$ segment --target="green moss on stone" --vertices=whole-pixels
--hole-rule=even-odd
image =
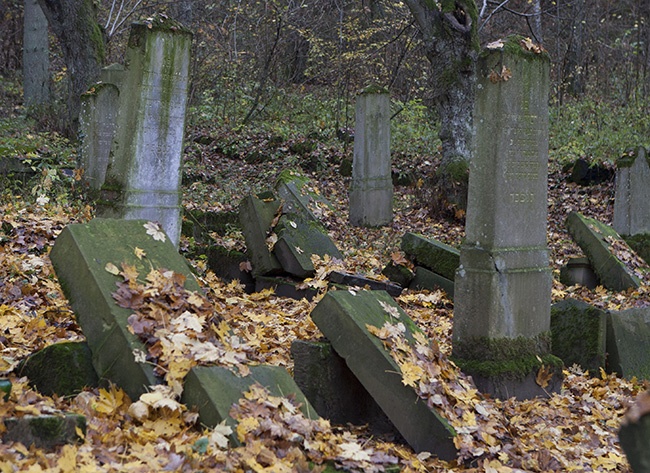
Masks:
[[[501,40],[504,42],[502,49],[484,49],[481,53],[481,57],[486,57],[497,52],[503,53],[514,56],[518,56],[530,60],[536,60],[548,62],[550,59],[548,53],[544,50],[537,52],[526,49],[523,45],[523,41],[527,39],[520,35],[511,35]]]
[[[637,235],[623,236],[626,242],[644,261],[650,265],[650,234],[635,234]]]
[[[370,84],[360,92],[360,95],[382,94],[387,94],[389,93],[388,89],[377,84]]]

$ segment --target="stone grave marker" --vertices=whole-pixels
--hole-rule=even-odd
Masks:
[[[143,359],[148,350],[137,336],[130,332],[127,320],[132,311],[118,306],[112,296],[119,278],[106,270],[106,264],[111,263],[119,268],[123,262],[134,265],[138,273],[144,277],[154,268],[164,268],[186,276],[185,286],[188,290],[197,291],[201,290],[187,262],[176,250],[167,237],[164,241],[155,240],[144,225],[149,222],[142,220],[95,219],[88,223],[68,225],[58,237],[49,255],[62,288],[75,313],[77,321],[82,329],[92,353],[93,366],[101,380],[111,380],[122,388],[132,399],[136,399],[151,385],[158,384],[161,380],[154,375],[152,365]],[[134,254],[136,246],[144,251],[145,255],[141,260]]]
[[[620,235],[634,235],[642,233],[650,233],[650,183],[650,157],[644,147],[631,151],[617,161],[615,198],[614,205],[613,227]]]
[[[120,92],[120,106],[116,138],[98,205],[98,216],[130,219],[144,219],[159,222],[177,248],[179,243],[181,227],[181,158],[189,78],[190,52],[192,34],[173,20],[158,16],[143,23],[134,23],[131,29],[126,56],[127,70]]]
[[[337,290],[328,292],[312,311],[311,318],[328,340],[334,349],[345,361],[348,367],[379,406],[411,447],[418,452],[428,451],[448,460],[455,458],[456,452],[453,439],[457,433],[435,409],[428,407],[413,388],[402,383],[401,370],[379,339],[369,332],[367,326],[383,327],[386,322],[394,323],[396,319],[387,311],[399,314],[399,321],[405,325],[407,339],[412,340],[412,334],[419,329],[386,291],[355,291]]]
[[[650,343],[650,308],[634,308],[621,311],[612,311],[608,313],[606,342],[607,352],[607,372],[616,372],[620,377],[631,378],[635,376],[641,379],[650,380],[650,351],[648,347]]]
[[[83,443],[86,432],[86,417],[81,414],[63,413],[55,414],[27,415],[21,417],[8,417],[3,419],[5,430],[2,434],[2,442],[20,442],[28,448],[32,446],[44,449],[51,449],[66,444],[78,444]]]
[[[83,170],[83,180],[91,190],[98,191],[104,183],[109,162],[110,153],[115,133],[119,99],[119,90],[115,85],[107,83],[97,83],[91,89],[81,97],[81,107],[79,120],[81,144],[80,149],[80,166]]]
[[[268,247],[266,240],[272,227],[272,223],[280,210],[281,202],[273,194],[269,193],[261,196],[250,195],[241,200],[239,207],[239,218],[246,244],[247,251],[251,260],[253,277],[282,273],[282,267],[276,257]]]
[[[352,179],[350,190],[350,223],[355,226],[381,226],[391,223],[393,216],[392,210],[393,188],[391,172],[390,141],[390,100],[388,92],[383,88],[376,86],[369,86],[357,96]]]
[[[571,212],[567,218],[566,225],[569,232],[576,243],[582,250],[589,260],[602,285],[611,290],[622,291],[631,288],[639,288],[643,276],[642,271],[647,271],[648,267],[643,261],[636,257],[634,252],[614,229],[593,218],[586,217],[577,212]],[[624,256],[630,261],[622,261]]]
[[[499,46],[481,52],[478,68],[478,84],[475,111],[474,155],[470,164],[470,170],[466,227],[466,240],[460,251],[460,265],[456,273],[454,295],[453,353],[460,367],[472,375],[480,390],[498,396],[506,394],[524,398],[545,394],[544,389],[533,382],[537,369],[531,371],[527,362],[521,362],[521,369],[510,373],[503,361],[535,360],[538,356],[554,365],[554,372],[561,374],[558,360],[550,355],[550,312],[552,279],[546,233],[547,215],[548,118],[549,58],[544,52],[528,49],[520,37],[509,37]],[[494,366],[479,368],[476,362],[482,359]]]
[[[424,267],[449,280],[454,280],[456,270],[460,263],[460,254],[458,250],[450,246],[436,240],[430,239],[422,235],[411,233],[406,233],[401,240],[401,248],[408,257],[414,260],[416,264]]]
[[[285,169],[279,174],[275,187],[275,189],[282,202],[284,213],[293,213],[300,214],[314,221],[320,221],[326,214],[332,210],[332,205],[320,192],[311,179],[303,173],[299,171],[291,169]]]

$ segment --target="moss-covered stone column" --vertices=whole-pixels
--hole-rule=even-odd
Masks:
[[[383,88],[375,86],[369,86],[357,97],[352,182],[350,192],[350,221],[353,226],[380,226],[388,224],[392,221],[392,209],[393,187],[391,175],[390,140],[390,101],[388,92]]]
[[[174,21],[161,16],[132,26],[126,55],[127,69],[126,77],[120,89],[120,109],[116,139],[102,192],[102,198],[97,212],[102,216],[130,219],[145,219],[159,222],[174,244],[178,246],[180,235],[180,208],[181,158],[189,77],[191,33]]]
[[[548,356],[549,350],[550,311],[552,278],[550,270],[546,236],[547,214],[548,115],[549,63],[547,55],[533,45],[516,36],[492,45],[482,53],[479,61],[475,121],[474,155],[470,167],[466,238],[460,254],[460,265],[456,273],[453,353],[463,368],[474,376],[481,389],[497,396],[529,397],[536,394],[534,376],[532,386],[530,377],[541,364],[535,360]]]
[[[613,223],[614,228],[620,235],[627,235],[650,234],[650,187],[650,157],[643,146],[629,151],[617,161],[616,182]]]

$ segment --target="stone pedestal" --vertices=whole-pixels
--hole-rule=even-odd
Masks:
[[[616,185],[613,222],[613,227],[620,235],[633,235],[650,233],[650,187],[650,159],[644,147],[640,147],[618,160],[616,175]]]
[[[479,61],[477,98],[475,112],[475,131],[474,154],[470,167],[468,203],[466,226],[466,243],[461,247],[459,268],[456,272],[453,352],[458,359],[477,361],[476,357],[493,357],[490,361],[500,363],[505,353],[514,353],[523,358],[547,355],[549,348],[550,311],[552,278],[546,241],[547,209],[548,116],[549,64],[547,55],[528,51],[517,38],[509,38],[502,48],[484,50]],[[517,376],[529,376],[533,373],[519,372]],[[509,350],[509,345],[516,345],[517,349]]]
[[[137,23],[132,25],[126,57],[127,68],[126,76],[120,89],[120,111],[116,138],[97,212],[102,216],[129,219],[144,219],[159,222],[174,244],[178,246],[180,236],[181,172],[181,158],[189,77],[190,51],[192,34],[171,20],[157,17],[146,23]]]
[[[388,224],[392,221],[392,209],[393,187],[391,175],[390,144],[390,102],[388,93],[378,87],[369,87],[357,97],[352,180],[350,192],[350,223],[355,226],[380,226]]]

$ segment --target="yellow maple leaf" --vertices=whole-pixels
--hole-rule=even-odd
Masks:
[[[110,391],[100,387],[99,394],[99,399],[94,403],[93,408],[98,412],[105,414],[112,414],[118,411],[121,406],[125,404],[126,398],[124,391],[118,388],[114,385],[111,385]]]
[[[244,442],[247,434],[256,430],[259,426],[259,422],[256,418],[252,417],[246,417],[241,419],[238,424],[236,430],[239,441]]]
[[[424,373],[423,369],[419,366],[411,362],[406,362],[400,365],[400,369],[402,373],[402,383],[407,386],[416,387],[418,383],[422,377]]]

